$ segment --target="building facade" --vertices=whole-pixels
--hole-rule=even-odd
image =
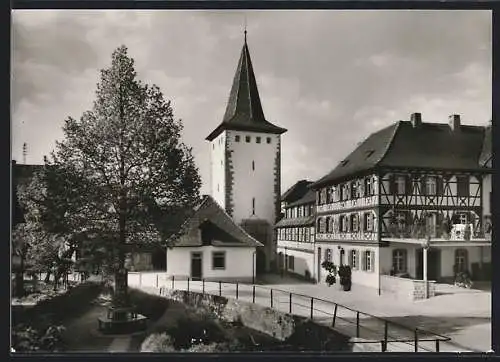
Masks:
[[[210,185],[211,195],[217,202],[233,219],[237,223],[264,244],[264,248],[259,249],[257,260],[258,271],[269,271],[276,262],[276,242],[273,231],[273,227],[280,213],[281,153],[281,136],[286,130],[267,121],[263,112],[245,34],[245,40],[234,78],[223,120],[210,134],[206,139],[210,144]]]
[[[282,195],[282,217],[275,227],[277,238],[278,268],[281,273],[292,273],[308,280],[312,279],[315,273],[316,261],[314,254],[315,226],[315,192],[308,187],[313,183],[302,179],[293,186]]]
[[[316,225],[315,250],[318,260],[329,260],[338,265],[347,264],[352,266],[352,283],[381,290],[385,276],[423,279],[423,245],[429,240],[427,276],[429,280],[442,280],[453,279],[456,272],[468,270],[476,280],[489,277],[488,270],[491,263],[491,226],[490,209],[491,179],[491,168],[485,163],[481,164],[480,157],[487,159],[487,143],[492,141],[485,127],[462,125],[458,115],[450,115],[449,124],[423,123],[419,113],[414,113],[409,121],[401,121],[372,134],[363,142],[331,172],[310,186],[316,191]],[[315,277],[319,280],[324,280],[325,274],[319,267]]]

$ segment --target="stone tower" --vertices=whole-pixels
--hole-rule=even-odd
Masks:
[[[214,129],[206,139],[210,142],[211,178],[210,188],[212,197],[221,205],[232,218],[253,236],[264,244],[265,248],[259,248],[256,261],[258,272],[267,271],[275,264],[276,244],[273,228],[280,211],[281,153],[281,136],[286,130],[267,121],[263,112],[247,43],[245,30],[245,39],[231,89],[227,106],[222,122]]]

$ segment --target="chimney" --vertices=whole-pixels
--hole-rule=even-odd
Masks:
[[[460,115],[454,114],[449,116],[449,125],[451,130],[454,131],[458,131],[460,128],[461,123],[460,119]]]
[[[413,127],[415,128],[420,127],[421,123],[422,125],[422,120],[421,113],[412,113],[410,119]]]

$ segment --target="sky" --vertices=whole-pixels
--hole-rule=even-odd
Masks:
[[[289,130],[282,137],[282,192],[301,179],[317,180],[330,171],[372,132],[400,120],[409,120],[411,112],[421,112],[423,122],[446,123],[450,114],[461,114],[463,124],[486,125],[491,118],[492,86],[492,11],[340,10],[251,11],[113,10],[15,10],[12,15],[12,78],[11,86],[12,158],[23,163],[22,144],[28,144],[26,163],[40,164],[63,136],[61,127],[68,116],[77,118],[92,107],[100,70],[110,65],[112,51],[122,44],[127,46],[141,80],[159,86],[166,98],[172,101],[175,117],[181,119],[184,125],[183,141],[191,147],[202,178],[202,193],[209,193],[209,145],[205,138],[222,120],[243,42],[243,24],[247,23],[248,43],[266,120]]]

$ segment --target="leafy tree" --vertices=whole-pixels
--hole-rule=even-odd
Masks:
[[[98,246],[105,248],[105,262],[115,276],[114,306],[127,306],[128,302],[125,262],[127,254],[141,248],[158,246],[166,247],[182,232],[180,227],[188,214],[199,200],[200,178],[190,149],[181,140],[182,122],[175,119],[170,101],[166,101],[157,85],[149,86],[138,80],[134,67],[134,60],[128,56],[126,47],[122,46],[113,51],[111,66],[101,71],[101,78],[97,86],[96,99],[91,110],[84,112],[79,121],[69,117],[63,126],[64,139],[56,144],[56,148],[46,160],[45,181],[49,186],[42,217],[44,223],[52,233],[71,235],[70,239],[89,249]]]

